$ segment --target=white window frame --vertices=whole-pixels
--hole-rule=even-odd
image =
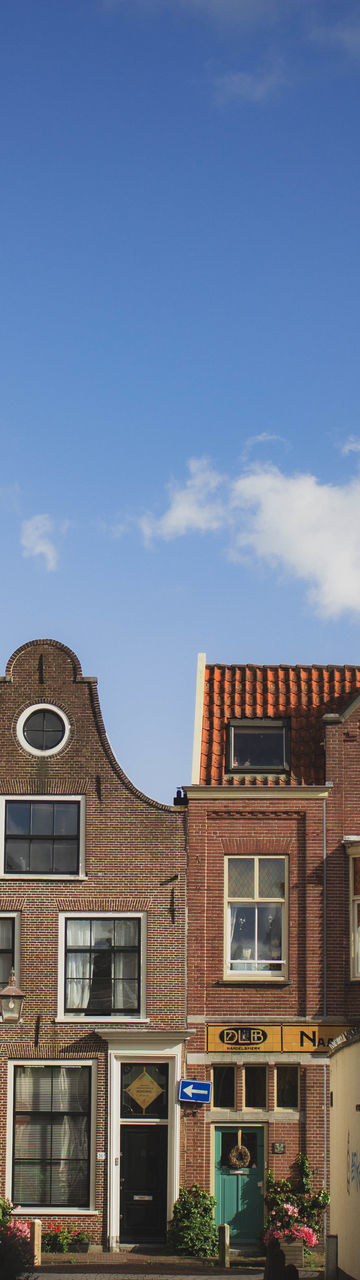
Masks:
[[[351,980],[355,982],[360,982],[360,927],[359,930],[359,940],[357,948],[358,925],[357,924],[357,911],[360,906],[360,894],[355,894],[353,886],[354,884],[354,865],[357,858],[360,862],[360,841],[355,845],[353,844],[349,851],[350,855],[349,860],[349,905],[350,927],[350,962]]]
[[[21,987],[20,956],[21,919],[21,912],[0,910],[0,919],[10,919],[14,920],[14,960],[13,967],[14,967],[17,984]],[[0,1017],[0,1022],[2,1021],[2,1017]]]
[[[40,702],[29,706],[20,714],[16,726],[16,733],[17,739],[21,747],[29,754],[38,757],[45,757],[54,756],[64,749],[68,742],[71,730],[70,722],[64,711],[56,705],[46,702]],[[47,750],[36,748],[30,745],[27,741],[24,735],[24,726],[29,717],[34,713],[42,710],[53,712],[61,719],[64,726],[64,735],[59,744]]]
[[[19,881],[19,880],[27,882],[32,880],[41,881],[48,880],[52,882],[68,880],[77,881],[85,878],[85,796],[52,793],[47,795],[27,794],[16,795],[10,794],[0,797],[0,876],[6,880]],[[5,872],[5,826],[6,804],[8,802],[30,802],[34,803],[48,802],[55,803],[76,802],[80,804],[79,849],[79,871],[75,874],[41,874],[10,872]]]
[[[261,854],[229,854],[224,861],[224,874],[225,878],[224,903],[224,980],[233,982],[282,983],[288,979],[288,924],[289,906],[288,883],[288,858],[281,854],[268,854],[271,859],[278,858],[284,862],[285,878],[284,898],[260,898],[258,892],[259,862],[266,860],[267,855]],[[244,902],[244,906],[255,906],[273,902],[275,904],[282,906],[282,963],[275,969],[268,972],[262,968],[251,968],[251,964],[255,965],[256,961],[249,961],[249,969],[236,969],[231,967],[231,906],[232,902]],[[252,861],[255,865],[254,898],[230,898],[228,892],[228,868],[229,860],[239,860]]]
[[[231,719],[228,724],[227,751],[227,772],[238,774],[268,774],[285,775],[289,773],[290,767],[290,736],[289,721],[285,719],[262,719]],[[270,759],[261,765],[252,763],[238,764],[234,761],[234,737],[236,733],[242,731],[250,736],[267,736],[276,731],[281,734],[283,759],[280,765],[273,764]]]
[[[141,1037],[135,1029],[133,1037],[129,1028],[126,1037],[126,1044],[118,1030],[114,1026],[114,1035],[109,1032],[106,1036],[108,1043],[109,1066],[108,1071],[108,1161],[108,1229],[110,1248],[116,1249],[119,1245],[119,1207],[121,1203],[122,1190],[120,1178],[121,1168],[120,1160],[121,1124],[132,1123],[121,1120],[120,1111],[121,1087],[121,1064],[131,1061],[163,1061],[169,1063],[168,1161],[168,1186],[167,1219],[171,1219],[174,1203],[179,1193],[180,1112],[180,1108],[177,1103],[177,1084],[181,1077],[181,1067],[183,1055],[183,1042],[177,1040],[177,1034],[170,1031],[160,1033],[150,1031]],[[155,1120],[146,1123],[159,1123]]]
[[[24,1212],[28,1214],[35,1214],[41,1212],[48,1215],[84,1216],[97,1213],[95,1199],[96,1151],[97,1086],[97,1063],[95,1059],[85,1058],[69,1060],[58,1060],[54,1058],[38,1060],[19,1058],[8,1062],[7,1120],[6,1131],[6,1160],[5,1195],[11,1200],[12,1184],[13,1144],[14,1128],[13,1120],[14,1112],[15,1067],[22,1066],[38,1069],[52,1066],[56,1067],[77,1068],[85,1066],[90,1068],[91,1074],[90,1138],[89,1185],[89,1207],[83,1208],[78,1207],[39,1205],[27,1206]]]
[[[56,1022],[80,1022],[90,1024],[94,1022],[99,1023],[126,1023],[132,1025],[141,1022],[149,1022],[145,1015],[146,1007],[146,913],[142,912],[116,911],[95,911],[90,910],[82,912],[74,911],[59,912],[58,955],[58,997]],[[84,1011],[65,1012],[65,925],[67,920],[72,919],[105,919],[138,919],[140,923],[140,1012],[133,1016],[129,1014],[113,1013],[102,1015],[93,1014],[89,1017]]]
[[[300,1071],[299,1064],[286,1062],[280,1062],[276,1064],[274,1071],[274,1109],[280,1111],[281,1115],[288,1112],[293,1115],[299,1113],[300,1107]],[[290,1067],[297,1072],[297,1105],[294,1107],[290,1106],[282,1107],[278,1102],[278,1072],[281,1068],[285,1069]]]

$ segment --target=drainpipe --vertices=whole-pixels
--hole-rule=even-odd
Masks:
[[[327,871],[326,828],[326,799],[324,796],[323,801],[323,1016],[326,1017],[327,1011]]]
[[[326,1017],[327,1011],[327,859],[326,836],[326,799],[324,796],[323,801],[323,1016]],[[323,1133],[324,1145],[323,1172],[323,1184],[325,1189],[327,1189],[327,1165],[328,1161],[327,1142],[327,1072],[328,1068],[325,1064],[323,1067],[323,1103],[324,1125]],[[326,1215],[324,1214],[324,1234],[325,1240],[327,1235]]]

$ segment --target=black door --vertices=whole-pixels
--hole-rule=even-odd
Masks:
[[[121,1202],[120,1237],[122,1242],[164,1241],[166,1233],[167,1190],[167,1126],[147,1125],[127,1125],[122,1127],[121,1138]]]

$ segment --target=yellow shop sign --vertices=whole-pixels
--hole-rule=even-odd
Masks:
[[[206,1031],[206,1044],[207,1052],[269,1053],[267,1052],[326,1053],[330,1042],[349,1029],[348,1027],[309,1023],[303,1024],[264,1025],[255,1023],[251,1025],[238,1024],[208,1025]]]
[[[231,1051],[246,1052],[265,1052],[272,1051],[281,1052],[281,1026],[266,1026],[255,1023],[251,1026],[237,1024],[222,1026],[207,1026],[207,1052],[227,1052]]]
[[[327,1024],[318,1024],[316,1025],[311,1023],[306,1025],[284,1025],[282,1028],[282,1048],[284,1052],[319,1052],[326,1053],[330,1043],[344,1032],[349,1031],[349,1027],[345,1026],[330,1026]]]

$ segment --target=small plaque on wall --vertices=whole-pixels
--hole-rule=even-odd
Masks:
[[[282,1154],[286,1153],[286,1146],[285,1142],[276,1142],[272,1143],[272,1153],[275,1154]]]

